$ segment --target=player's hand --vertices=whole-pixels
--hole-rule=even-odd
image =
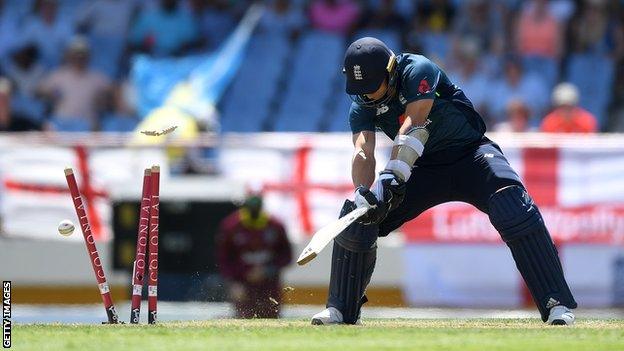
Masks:
[[[357,207],[354,202],[348,199],[346,199],[340,211],[339,218],[341,218],[345,216],[357,208]]]
[[[405,196],[406,190],[405,182],[389,170],[385,170],[380,173],[377,183],[375,191],[378,198],[387,204],[388,212],[398,207],[402,202]]]
[[[357,208],[368,208],[369,210],[361,217],[356,221],[364,225],[375,224],[379,224],[387,216],[388,208],[385,202],[378,199],[373,192],[363,186],[359,186],[355,192],[355,197],[354,201]]]

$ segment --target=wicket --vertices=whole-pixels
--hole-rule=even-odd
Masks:
[[[154,324],[157,320],[157,295],[158,273],[158,250],[159,228],[159,194],[160,166],[154,165],[151,169],[151,190],[149,234],[149,261],[148,292],[148,324]]]
[[[114,306],[110,291],[96,246],[95,241],[92,234],[90,225],[85,211],[84,206],[72,168],[65,168],[65,175],[79,222],[85,241],[86,246],[95,275],[108,319],[108,323],[116,325],[119,321],[118,315]]]
[[[136,252],[135,259],[133,264],[132,283],[132,295],[130,323],[134,324],[139,323],[140,311],[146,262],[146,257],[147,239],[149,228],[149,222],[151,203],[151,169],[145,169],[143,181],[142,196],[140,206],[140,216],[138,228]]]
[[[155,324],[157,320],[158,253],[159,221],[159,208],[160,168],[157,164],[145,170],[143,180],[142,194],[139,213],[139,223],[137,233],[137,240],[136,255],[133,264],[131,287],[132,291],[130,318],[130,323],[135,324],[139,323],[143,287],[145,280],[145,272],[146,260],[148,264],[148,324]],[[64,172],[85,241],[86,246],[96,278],[108,319],[108,323],[113,324],[119,323],[119,318],[114,306],[109,288],[91,230],[86,212],[72,168],[67,167]]]
[[[142,198],[140,208],[140,214],[137,238],[136,257],[133,265],[132,300],[130,323],[134,324],[139,323],[140,315],[140,309],[144,279],[146,256],[146,245],[148,249],[148,319],[148,324],[155,324],[157,320],[157,296],[158,274],[158,244],[159,222],[159,194],[160,168],[157,164],[148,169],[145,169],[143,181]]]

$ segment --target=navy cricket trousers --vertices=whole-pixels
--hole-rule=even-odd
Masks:
[[[488,201],[491,195],[501,188],[512,185],[518,185],[523,186],[518,175],[511,167],[498,145],[486,138],[484,143],[478,146],[456,162],[450,164],[430,166],[415,166],[406,185],[406,195],[403,202],[386,217],[379,227],[379,236],[385,236],[400,227],[404,223],[416,217],[427,209],[446,202],[459,201],[471,204],[483,212],[488,213]]]

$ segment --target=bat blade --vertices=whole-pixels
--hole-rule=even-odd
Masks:
[[[297,261],[297,265],[304,265],[313,260],[323,249],[331,241],[355,221],[367,212],[368,208],[357,208],[341,218],[330,223],[316,232],[309,243],[301,253]]]

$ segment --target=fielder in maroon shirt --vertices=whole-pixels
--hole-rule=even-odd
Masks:
[[[281,293],[280,272],[292,261],[291,247],[283,225],[278,221],[262,211],[262,199],[259,195],[255,194],[248,197],[242,207],[222,221],[217,240],[217,257],[218,267],[222,276],[228,285],[230,299],[235,307],[237,318],[278,318],[281,304]]]

